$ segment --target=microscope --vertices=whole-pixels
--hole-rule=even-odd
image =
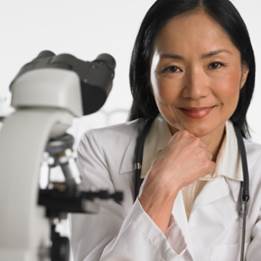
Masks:
[[[108,54],[101,54],[92,62],[83,61],[69,54],[56,55],[50,51],[43,51],[32,61],[24,65],[10,85],[12,96],[11,104],[14,108],[14,112],[4,119],[2,128],[0,132],[0,261],[69,261],[69,239],[59,234],[56,229],[57,224],[70,213],[96,213],[98,206],[95,199],[122,201],[123,196],[121,192],[97,191],[83,191],[79,190],[80,180],[80,175],[70,167],[70,162],[73,158],[73,148],[74,140],[73,136],[67,133],[74,117],[91,114],[102,107],[111,89],[114,76],[115,62],[114,58]],[[48,168],[59,167],[62,171],[65,181],[53,182],[49,176],[44,187],[40,187],[40,170],[44,157],[48,159]]]

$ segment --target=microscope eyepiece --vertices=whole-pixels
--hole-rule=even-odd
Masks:
[[[44,50],[43,52],[42,50],[34,60],[41,58],[49,58],[56,55],[54,54],[56,53],[51,52],[53,51],[48,50]]]
[[[101,61],[105,62],[110,69],[114,71],[114,70],[116,66],[116,62],[114,58],[114,57],[109,54],[105,53],[98,55],[95,61]]]
[[[79,59],[70,54],[64,53],[57,55],[51,51],[45,50],[38,54],[38,56],[28,63],[24,65],[10,85],[10,89],[22,75],[35,70],[48,69],[59,69],[67,71],[72,71],[76,73],[79,79],[81,95],[81,100],[83,115],[87,115],[95,112],[101,108],[105,102],[111,90],[116,62],[114,58],[110,54],[104,53],[98,55],[96,59],[90,62]],[[41,79],[41,81],[48,82],[49,85],[49,80],[45,78]],[[43,86],[43,83],[39,81],[39,85]],[[51,106],[49,102],[47,106]],[[54,86],[55,82],[53,82]]]

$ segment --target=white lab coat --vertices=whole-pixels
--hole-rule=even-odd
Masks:
[[[79,166],[83,180],[83,189],[107,189],[111,191],[118,190],[124,191],[124,202],[120,205],[112,201],[101,202],[102,207],[97,215],[73,215],[72,220],[72,246],[75,261],[103,261],[107,260],[118,261],[232,261],[239,260],[241,227],[241,220],[238,215],[238,201],[240,182],[227,179],[223,177],[219,177],[207,183],[196,199],[193,206],[189,220],[187,220],[182,195],[178,194],[174,204],[172,213],[174,222],[169,229],[168,234],[164,235],[142,208],[138,200],[133,203],[133,188],[134,168],[133,163],[136,140],[141,123],[136,121],[102,129],[89,131],[83,138],[79,147]],[[260,213],[261,201],[261,146],[249,141],[245,141],[250,179],[250,198],[246,234],[246,253],[247,261],[261,261],[261,217]]]

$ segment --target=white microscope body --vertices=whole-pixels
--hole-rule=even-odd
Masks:
[[[50,260],[49,250],[50,240],[50,225],[45,215],[46,209],[38,204],[40,168],[48,140],[63,135],[71,125],[73,118],[83,115],[82,93],[80,77],[75,71],[62,68],[44,68],[45,67],[26,71],[13,82],[11,87],[12,93],[12,106],[16,109],[13,113],[5,119],[0,132],[0,261],[23,261]]]

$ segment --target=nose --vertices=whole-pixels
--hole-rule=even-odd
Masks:
[[[185,75],[183,93],[183,97],[189,99],[196,100],[201,99],[207,96],[209,91],[208,85],[208,81],[207,76],[202,68],[198,67],[194,67],[187,70],[187,71]]]

